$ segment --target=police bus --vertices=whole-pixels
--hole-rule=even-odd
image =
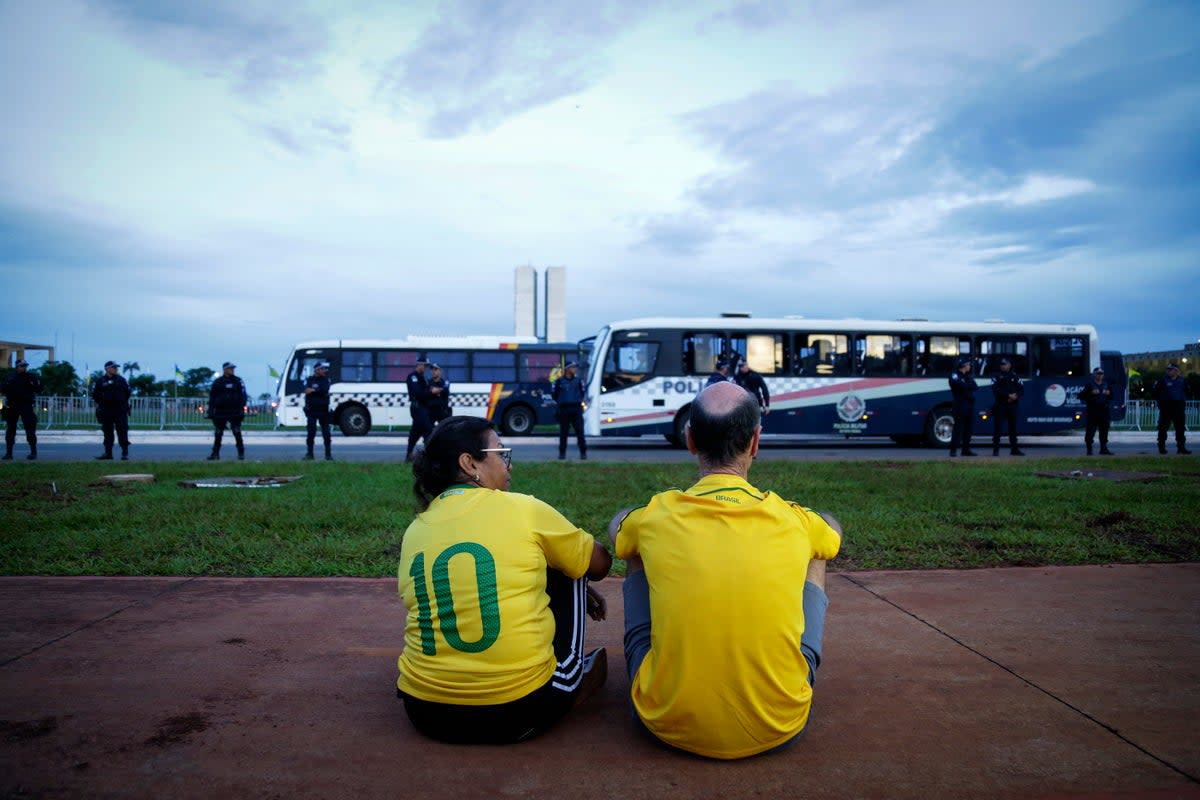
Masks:
[[[529,435],[537,425],[553,422],[555,405],[550,395],[551,384],[568,362],[579,359],[578,343],[545,343],[531,337],[469,336],[465,337],[412,337],[394,340],[336,340],[305,342],[295,346],[279,379],[275,412],[278,426],[305,426],[303,385],[318,363],[329,363],[330,407],[333,420],[347,436],[364,436],[375,426],[411,426],[406,380],[421,355],[440,366],[444,378],[450,383],[451,405],[454,414],[486,417],[506,435]]]
[[[962,355],[971,357],[977,382],[975,435],[992,434],[990,379],[1005,356],[1026,387],[1019,408],[1019,434],[1044,434],[1082,426],[1084,406],[1078,394],[1101,363],[1113,387],[1112,420],[1125,417],[1125,372],[1120,353],[1101,353],[1094,327],[1084,324],[1010,324],[1002,322],[934,322],[916,319],[894,320],[762,318],[738,314],[709,318],[645,318],[611,323],[595,336],[588,379],[589,406],[584,415],[589,436],[632,436],[658,433],[681,445],[690,404],[721,358],[739,358],[763,376],[770,393],[770,412],[764,419],[764,434],[860,436],[885,436],[904,444],[949,445],[953,424],[948,378]]]

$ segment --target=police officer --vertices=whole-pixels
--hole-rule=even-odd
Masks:
[[[1186,448],[1185,420],[1186,399],[1184,389],[1184,380],[1181,376],[1179,366],[1172,363],[1167,366],[1165,375],[1159,378],[1153,388],[1153,395],[1158,404],[1159,416],[1157,431],[1158,450],[1160,454],[1167,454],[1166,441],[1168,427],[1174,425],[1177,454],[1186,455],[1192,452]]]
[[[739,363],[735,379],[736,383],[755,397],[759,405],[764,418],[769,412],[770,396],[765,381],[761,375],[749,367],[748,363],[744,360]]]
[[[1097,366],[1093,371],[1093,380],[1080,391],[1079,398],[1085,403],[1086,413],[1085,442],[1087,455],[1093,455],[1093,443],[1098,430],[1101,455],[1116,455],[1107,447],[1110,424],[1110,403],[1112,394],[1110,385],[1105,379],[1104,370]]]
[[[959,356],[957,369],[949,378],[949,386],[952,393],[954,423],[949,455],[953,457],[957,456],[960,445],[962,456],[973,456],[977,455],[970,447],[975,411],[975,393],[979,387],[971,375],[972,363],[970,356]]]
[[[214,425],[214,440],[212,452],[206,460],[218,460],[224,431],[227,424],[232,432],[235,440],[239,460],[244,460],[244,446],[241,428],[248,397],[244,383],[234,372],[237,366],[230,362],[224,362],[222,375],[214,379],[210,390],[208,414]]]
[[[93,385],[91,396],[96,406],[96,416],[101,425],[103,434],[103,452],[96,460],[113,460],[114,437],[120,443],[122,461],[128,460],[129,440],[128,434],[131,390],[125,378],[119,374],[117,363],[110,360],[105,363],[105,373]]]
[[[433,363],[429,365],[430,375],[428,382],[430,393],[429,407],[430,424],[435,427],[443,420],[449,418],[452,414],[450,400],[450,384],[444,377],[440,365]]]
[[[999,456],[1002,423],[1007,422],[1011,456],[1024,456],[1017,443],[1017,414],[1019,402],[1023,394],[1023,383],[1013,371],[1010,359],[1005,357],[1000,360],[1000,370],[992,376],[992,390],[994,401],[992,409],[994,427],[993,432],[993,456]]]
[[[711,373],[706,382],[705,387],[729,380],[729,361],[724,358],[719,358],[716,363],[714,372]]]
[[[325,461],[333,461],[331,449],[330,406],[330,382],[328,378],[329,364],[320,361],[314,368],[313,374],[308,377],[304,385],[304,410],[307,420],[306,451],[305,460],[313,460],[316,429],[319,422],[324,446]]]
[[[581,460],[587,460],[587,448],[583,425],[584,386],[581,378],[577,376],[578,364],[573,361],[566,364],[563,374],[558,377],[552,386],[551,394],[557,405],[556,416],[559,426],[559,460],[564,460],[566,456],[568,429],[574,427]]]
[[[4,413],[6,424],[5,442],[6,450],[2,460],[11,460],[16,436],[16,427],[19,419],[24,425],[26,439],[30,449],[27,460],[37,460],[37,441],[36,430],[38,419],[34,411],[35,398],[42,391],[42,385],[38,376],[28,371],[28,362],[23,359],[17,359],[14,370],[3,380],[0,391],[6,398]]]
[[[412,421],[409,433],[406,456],[406,461],[411,461],[413,452],[418,441],[432,432],[432,424],[429,413],[429,403],[432,396],[425,372],[428,362],[426,353],[419,353],[413,372],[406,379],[410,412]]]

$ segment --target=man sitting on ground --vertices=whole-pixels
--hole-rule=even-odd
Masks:
[[[670,490],[654,495],[646,506],[616,514],[609,528],[618,555],[628,563],[624,587],[625,647],[635,714],[649,732],[668,745],[710,758],[734,759],[780,749],[796,741],[809,721],[813,682],[820,659],[827,598],[824,591],[826,561],[838,554],[842,531],[836,520],[752,487],[747,478],[761,434],[759,405],[749,393],[729,381],[706,387],[693,402],[685,443],[698,462],[701,479],[686,491]]]

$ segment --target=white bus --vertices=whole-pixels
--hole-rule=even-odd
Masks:
[[[585,423],[588,436],[662,435],[680,445],[691,401],[703,387],[718,358],[735,355],[764,377],[771,396],[770,413],[764,418],[764,433],[891,437],[898,442],[948,446],[953,426],[948,378],[962,354],[973,358],[978,383],[976,435],[992,434],[990,379],[1001,357],[1007,355],[1025,386],[1018,431],[1021,435],[1057,432],[1082,425],[1083,404],[1077,396],[1102,360],[1109,380],[1114,383],[1113,420],[1124,418],[1125,372],[1119,352],[1101,354],[1094,326],[1083,324],[1011,324],[1000,322],[932,322],[925,320],[885,320],[781,318],[759,319],[740,314],[706,318],[648,318],[610,323],[596,335],[592,349]]]
[[[450,385],[452,413],[484,417],[494,422],[506,436],[530,434],[537,425],[552,423],[555,407],[549,388],[567,362],[580,359],[578,343],[543,343],[532,337],[469,336],[465,337],[411,337],[393,340],[329,340],[298,343],[289,356],[277,387],[276,420],[281,427],[305,426],[303,384],[320,361],[330,364],[330,408],[335,422],[346,436],[366,435],[374,426],[411,426],[406,380],[422,354],[439,366]]]

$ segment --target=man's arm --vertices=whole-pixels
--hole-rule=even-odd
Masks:
[[[611,568],[612,562],[612,557],[606,548],[597,541],[595,541],[588,569],[585,575],[591,580],[600,580],[607,576]]]

